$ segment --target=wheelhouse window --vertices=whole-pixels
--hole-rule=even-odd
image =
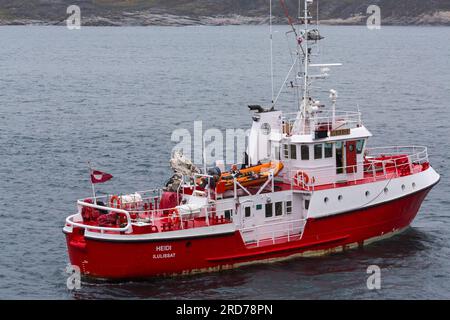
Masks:
[[[359,139],[361,140],[357,140],[356,145],[356,150],[357,154],[361,154],[363,150],[365,141],[364,139]]]
[[[273,216],[273,205],[272,203],[268,203],[266,204],[265,205],[265,217],[268,218]]]
[[[293,159],[297,159],[297,146],[295,145],[290,145],[290,158]]]
[[[286,144],[284,144],[283,147],[283,154],[285,159],[289,159],[289,146]]]
[[[301,145],[301,160],[309,160],[309,145]]]
[[[292,201],[286,201],[286,214],[291,214],[292,212]]]
[[[283,213],[283,203],[281,202],[276,202],[275,205],[275,216],[281,216]]]
[[[310,201],[309,199],[305,199],[304,202],[304,209],[308,210],[309,209]]]
[[[251,207],[245,207],[245,217],[247,218],[251,216]]]
[[[232,214],[233,214],[233,210],[225,210],[224,213],[224,215],[227,220],[231,220]]]
[[[333,144],[331,143],[325,143],[324,146],[324,152],[325,158],[331,158],[333,155]]]
[[[314,159],[322,159],[322,154],[323,144],[318,144],[314,145]]]

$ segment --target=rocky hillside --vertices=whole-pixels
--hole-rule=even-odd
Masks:
[[[197,24],[212,25],[235,24],[260,24],[267,23],[268,7],[269,0],[0,0],[0,24],[63,24],[66,17],[66,9],[69,5],[76,4],[81,8],[82,20],[83,25],[190,25]],[[367,17],[366,10],[369,5],[374,4],[380,6],[383,24],[398,24],[402,25],[413,24],[427,24],[450,25],[450,0],[315,0],[320,2],[320,18],[323,23],[336,24],[360,24],[365,23]],[[273,0],[276,23],[285,23],[286,19],[280,6],[278,0]],[[292,16],[296,16],[298,0],[285,0]],[[315,5],[311,14],[315,15]]]

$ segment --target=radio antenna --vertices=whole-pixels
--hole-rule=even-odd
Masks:
[[[272,0],[270,0],[270,16],[269,20],[270,30],[270,61],[271,67],[270,65],[271,71],[271,89],[272,93],[271,98],[272,107],[273,107],[274,101],[274,78],[273,59],[273,35],[272,16]]]

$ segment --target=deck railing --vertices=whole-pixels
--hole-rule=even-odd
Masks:
[[[185,223],[191,221],[196,217],[205,217],[206,224],[215,223],[212,217],[216,211],[212,204],[208,203],[206,205],[198,207],[190,212],[179,212],[178,207],[168,208],[159,208],[159,200],[155,201],[155,205],[151,210],[149,207],[145,208],[146,201],[153,200],[153,197],[142,198],[141,200],[126,203],[127,209],[119,208],[109,205],[100,205],[89,202],[105,200],[108,204],[110,196],[102,196],[94,198],[89,198],[77,201],[78,209],[78,213],[70,216],[66,220],[66,225],[82,228],[88,230],[92,230],[99,231],[103,233],[107,231],[112,232],[123,232],[130,233],[133,229],[133,225],[139,224],[158,225],[158,222],[172,222],[178,229],[184,229]],[[80,219],[83,207],[91,208],[110,213],[124,214],[126,218],[126,226],[98,226],[85,223],[82,221],[75,221],[76,218]]]
[[[288,135],[297,134],[312,134],[318,130],[325,130],[329,131],[343,129],[349,129],[362,126],[361,113],[353,111],[335,111],[334,117],[332,111],[323,111],[311,117],[307,121],[297,118],[297,113],[291,114],[285,114],[281,120],[282,122],[283,133]]]
[[[78,216],[79,218],[79,213],[70,216],[66,218],[66,223],[68,226],[77,227],[87,230],[94,230],[99,231],[103,233],[106,231],[121,232],[132,233],[132,227],[130,215],[128,211],[116,208],[107,207],[85,202],[79,199],[77,203],[79,207],[87,207],[99,210],[114,212],[125,215],[127,220],[126,226],[122,227],[111,227],[95,226],[86,224],[82,222],[78,222],[74,221]]]
[[[427,147],[421,146],[389,146],[387,147],[381,147],[367,148],[365,155],[367,157],[372,157],[376,158],[384,156],[388,156],[407,155],[411,162],[416,163],[423,163],[429,161],[428,156]]]
[[[372,179],[376,181],[380,179],[395,178],[403,175],[419,173],[423,169],[414,165],[420,165],[429,161],[428,158],[427,148],[422,146],[396,146],[391,147],[370,148],[365,151],[364,161],[352,166],[335,167],[331,165],[317,168],[300,168],[290,169],[287,178],[292,187],[299,187],[304,190],[311,191],[315,190],[318,186],[329,185],[334,188],[350,183],[357,184],[360,179]],[[361,168],[363,172],[361,175]]]
[[[301,236],[304,229],[306,223],[306,219],[296,219],[287,221],[264,224],[259,225],[251,227],[245,227],[240,230],[242,236],[247,245],[254,243],[259,246],[262,241],[271,241],[272,244],[275,244],[277,240],[287,240],[287,242],[294,240],[298,240],[298,236]],[[248,233],[252,232],[250,238],[252,239],[246,239]],[[266,230],[263,229],[270,229]]]

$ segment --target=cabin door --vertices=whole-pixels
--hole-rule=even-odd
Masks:
[[[241,213],[242,221],[242,225],[241,234],[243,238],[245,243],[252,243],[256,241],[255,222],[254,212],[251,204],[246,204],[241,207],[242,209]]]
[[[355,173],[357,170],[357,162],[356,145],[356,141],[346,141],[346,173]]]
[[[254,219],[254,214],[253,209],[251,204],[248,204],[243,206],[242,214],[243,224],[242,224],[244,228],[254,227],[255,224]]]

